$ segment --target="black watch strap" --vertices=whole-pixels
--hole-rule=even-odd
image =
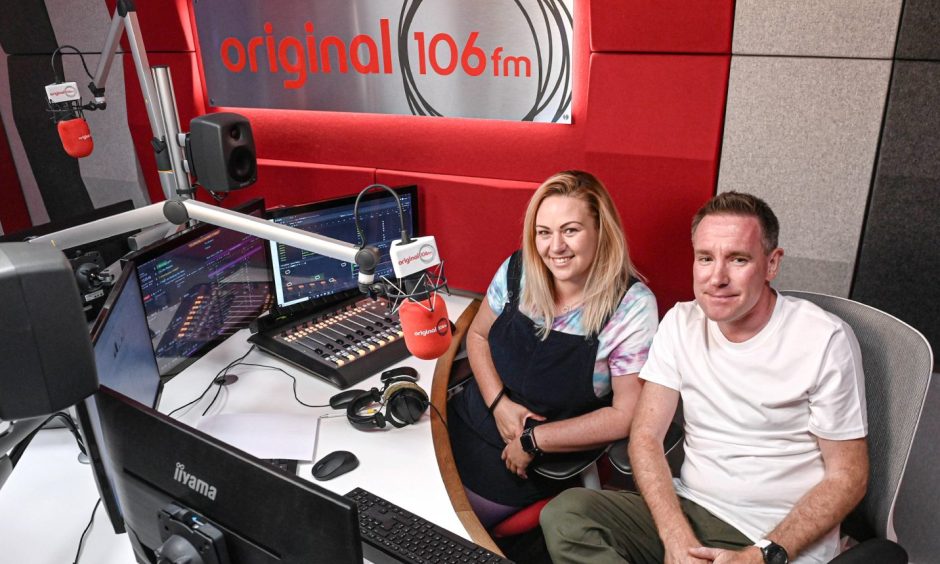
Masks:
[[[531,426],[524,429],[524,430],[520,437],[521,446],[526,453],[534,456],[538,456],[543,453],[538,446],[533,433],[535,426]]]

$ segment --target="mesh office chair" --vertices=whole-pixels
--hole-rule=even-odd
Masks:
[[[895,505],[932,376],[933,354],[929,344],[922,334],[899,319],[869,306],[847,299],[815,293],[787,291],[787,295],[808,300],[839,317],[852,327],[860,345],[864,366],[869,433],[868,438],[870,469],[868,489],[862,501],[843,523],[842,532],[861,542],[832,561],[840,564],[869,562],[905,564],[908,560],[906,552],[898,545],[893,520]]]

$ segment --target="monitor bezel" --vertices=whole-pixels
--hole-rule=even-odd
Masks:
[[[95,436],[90,410],[90,397],[74,405],[86,452],[96,485],[107,515],[115,533],[120,534],[126,532],[117,499],[111,482],[107,477],[103,456],[98,443],[99,437]],[[133,262],[128,262],[123,267],[90,331],[90,339],[94,349],[110,317],[114,305],[121,296],[132,275],[136,280],[136,268]],[[160,378],[152,407],[157,407],[163,388],[163,379]],[[154,371],[159,374],[158,368],[154,357]],[[143,310],[143,303],[138,304]]]
[[[362,562],[362,543],[356,502],[283,470],[103,386],[96,396],[103,430],[111,453],[110,466],[116,474],[116,487],[124,512],[125,527],[139,544],[150,550],[154,549],[158,511],[171,502],[195,512],[224,532],[232,561],[250,544],[252,556],[259,547],[259,557],[238,561],[245,564],[259,562],[282,562],[271,556],[280,548],[284,563],[308,561],[315,554],[332,562]],[[204,483],[195,488],[179,475],[180,467]],[[207,495],[203,485],[219,488],[217,494]],[[285,546],[276,546],[279,541],[290,544],[294,554],[284,552]]]

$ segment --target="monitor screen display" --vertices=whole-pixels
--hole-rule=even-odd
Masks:
[[[354,263],[348,263],[278,243],[269,242],[272,264],[277,305],[285,306],[358,288],[357,278],[358,272]],[[275,222],[346,242],[361,244],[353,219],[355,195],[299,206],[269,210],[269,217]],[[376,191],[363,196],[359,206],[359,222],[368,244],[375,245],[381,251],[382,261],[376,271],[376,278],[393,276],[388,250],[392,241],[402,238],[397,200],[385,191]],[[411,236],[417,235],[418,211],[416,186],[395,188],[399,195],[406,229]]]
[[[244,328],[271,305],[271,276],[266,247],[262,239],[227,229],[203,224],[154,245],[131,257],[135,262],[153,348],[161,374],[165,376],[176,374],[234,333]],[[263,201],[237,210],[259,217],[263,216]]]
[[[112,289],[93,328],[91,337],[94,349],[96,367],[100,384],[108,387],[147,406],[154,407],[157,403],[161,381],[154,356],[141,298],[141,294],[133,264],[127,264]],[[113,493],[113,484],[108,480],[103,461],[107,459],[107,445],[101,441],[101,428],[93,396],[76,405],[79,421],[97,485],[109,517],[116,532],[123,532],[119,505]]]
[[[109,461],[125,524],[140,561],[154,561],[152,552],[173,535],[177,539],[212,538],[211,548],[205,544],[204,562],[214,561],[208,555],[224,552],[232,564],[298,564],[312,562],[343,564],[362,563],[363,551],[356,506],[353,501],[283,471],[104,387],[96,396],[105,439],[109,447]]]

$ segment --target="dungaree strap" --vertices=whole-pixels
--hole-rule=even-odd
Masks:
[[[522,271],[522,250],[518,249],[511,255],[508,267],[507,280],[507,292],[508,304],[514,308],[518,306]],[[608,324],[617,308],[616,305],[613,310],[608,314],[601,326],[601,331],[592,335],[588,336],[589,340],[597,339],[598,336]],[[630,275],[626,289],[617,302],[618,307],[626,293],[638,280],[634,277]]]
[[[507,279],[507,293],[508,303],[514,308],[518,306],[522,271],[522,250],[518,249],[511,255],[508,268]]]

